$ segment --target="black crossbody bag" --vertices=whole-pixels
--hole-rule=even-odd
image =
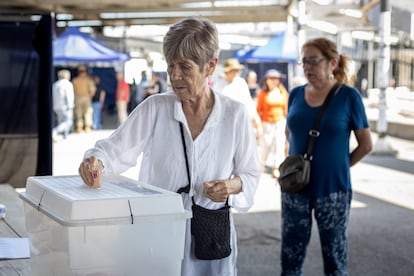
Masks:
[[[193,237],[194,241],[195,254],[196,258],[203,260],[208,260],[221,259],[227,257],[231,254],[230,235],[230,207],[227,199],[224,207],[215,210],[207,209],[196,204],[192,196],[192,204],[191,233]],[[180,127],[187,172],[188,184],[184,187],[179,189],[176,193],[189,193],[191,186],[191,180],[183,129],[181,122]]]
[[[339,90],[339,85],[337,82],[332,88],[329,93],[324,102],[320,110],[309,133],[309,140],[308,144],[307,151],[304,155],[300,154],[297,154],[289,156],[280,164],[279,169],[280,175],[278,179],[282,192],[293,193],[299,192],[307,186],[310,178],[311,164],[313,153],[314,146],[316,139],[320,134],[319,130],[319,125],[323,114],[332,98],[337,90]]]

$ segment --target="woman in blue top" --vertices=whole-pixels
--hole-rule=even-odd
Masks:
[[[346,70],[349,60],[346,56],[339,54],[334,43],[324,38],[318,38],[307,41],[302,48],[302,64],[307,83],[292,90],[289,97],[286,134],[289,142],[289,155],[306,153],[309,136],[308,133],[322,104],[330,90],[337,82],[341,84],[328,106],[322,117],[320,125],[320,135],[316,140],[311,167],[310,183],[305,189],[297,193],[282,193],[282,244],[281,255],[282,275],[302,275],[302,269],[311,233],[313,213],[318,226],[323,257],[325,275],[348,275],[347,254],[347,240],[346,235],[352,194],[350,172],[350,167],[355,164],[372,150],[372,142],[368,122],[360,94],[357,90],[345,84],[347,80]],[[352,131],[356,136],[357,146],[350,151],[350,135]]]

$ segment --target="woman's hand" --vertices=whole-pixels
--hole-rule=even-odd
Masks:
[[[80,165],[78,170],[79,174],[86,185],[97,189],[101,187],[101,182],[102,172],[104,167],[101,161],[96,158],[97,157],[92,156],[92,157],[84,159]]]
[[[242,189],[242,183],[240,177],[239,178],[238,176],[231,179],[219,180],[204,183],[204,192],[205,196],[215,202],[225,202],[230,194],[238,194]]]

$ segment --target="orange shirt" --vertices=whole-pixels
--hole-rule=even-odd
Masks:
[[[257,111],[263,123],[264,122],[277,122],[282,119],[286,118],[287,114],[288,98],[288,93],[284,87],[280,87],[279,89],[274,89],[273,91],[269,92],[262,90],[258,93],[257,98]]]
[[[118,82],[115,98],[116,101],[122,101],[128,103],[130,98],[130,89],[128,83],[126,83],[123,79],[119,81]]]

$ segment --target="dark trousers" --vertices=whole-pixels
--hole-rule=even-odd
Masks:
[[[312,214],[313,212],[318,227],[323,258],[325,275],[343,276],[348,275],[347,242],[347,237],[346,233],[348,225],[352,192],[350,191],[341,191],[322,198],[311,199],[307,196],[296,193],[282,193],[282,240],[281,257],[282,275],[303,275],[302,269],[311,235],[312,223]]]

